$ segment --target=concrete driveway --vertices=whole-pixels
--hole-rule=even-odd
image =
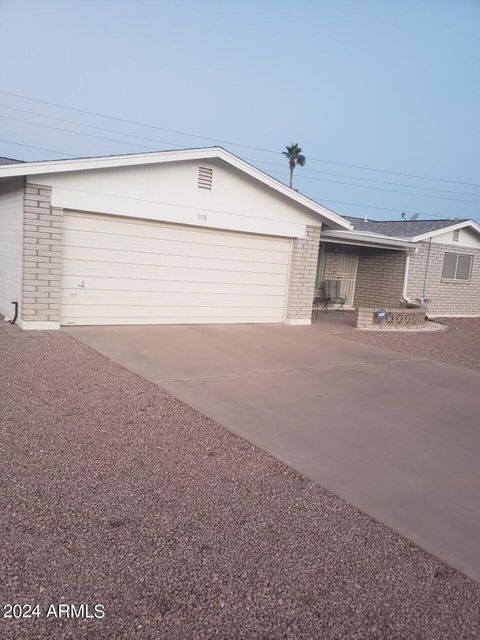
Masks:
[[[67,328],[69,334],[165,389],[178,398],[288,464],[470,576],[480,581],[480,373],[470,370],[348,341],[331,332],[340,328],[325,322],[306,327],[291,327],[280,325],[215,325],[91,327]]]

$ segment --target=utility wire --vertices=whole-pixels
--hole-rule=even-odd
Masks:
[[[330,183],[353,187],[385,192],[397,193],[413,197],[421,197],[465,203],[477,206],[480,206],[479,202],[450,197],[427,194],[415,193],[381,187],[376,187],[368,185],[359,185],[352,183],[324,178],[320,178],[308,176],[302,176],[303,179]],[[149,151],[156,151],[154,147],[134,142],[129,142],[88,133],[42,123],[38,123],[11,116],[3,116],[1,117],[14,121],[35,126],[92,138],[116,143],[126,145],[132,147],[140,147]],[[164,144],[174,144],[163,141]]]
[[[435,214],[427,212],[416,211],[403,209],[397,209],[385,207],[381,207],[364,203],[356,203],[334,200],[326,198],[323,196],[314,196],[313,200],[319,203],[326,202],[351,206],[358,207],[365,209],[373,209],[381,211],[387,211],[397,213],[403,213],[416,214],[436,218],[445,219],[462,219],[464,218],[477,220],[478,219],[467,216],[448,216]],[[8,144],[22,147],[66,155],[72,158],[78,159],[78,155],[76,156],[59,151],[31,145],[24,144],[9,140],[0,139],[0,143]],[[91,159],[96,161],[96,158]]]
[[[167,132],[209,141],[218,144],[225,144],[278,155],[278,151],[243,144],[194,134],[188,132],[170,129],[123,118],[116,117],[101,113],[73,107],[12,92],[0,90],[0,93],[14,97],[80,113],[108,119],[129,124]],[[480,183],[475,183],[421,175],[383,169],[317,158],[309,157],[309,160],[312,161],[358,169],[367,171],[371,171],[420,179],[453,184],[457,184],[469,186],[480,187]]]
[[[466,203],[478,206],[480,207],[480,203],[478,202],[467,200],[442,196],[438,196],[430,194],[415,193],[392,189],[379,187],[375,187],[368,185],[359,185],[343,181],[334,180],[323,178],[314,178],[310,176],[303,176],[302,174],[301,178],[305,180],[311,180],[330,183],[339,184],[347,186],[352,186],[357,188],[368,189],[378,191],[396,193],[409,196],[430,198]],[[284,176],[289,174],[276,171],[271,172]]]
[[[77,158],[77,156],[56,150],[26,144],[20,143],[13,141],[4,139],[0,139],[1,143],[13,145],[27,148],[39,150],[48,152],[67,156],[71,158]],[[1,166],[7,166],[6,164]],[[10,166],[12,165],[7,165]]]
[[[147,149],[149,151],[153,151],[157,150],[153,147],[134,142],[129,142],[88,133],[76,131],[52,125],[34,122],[14,117],[15,116],[8,116],[2,115],[1,117],[18,122],[35,126],[73,134],[75,135],[84,136],[125,145],[132,147],[139,147],[143,149]]]
[[[457,216],[433,214],[432,213],[417,211],[384,207],[380,207],[372,205],[355,203],[335,200],[325,198],[322,196],[312,196],[315,200],[319,197],[319,202],[324,202],[345,205],[356,207],[360,207],[364,209],[372,209],[398,213],[415,214],[428,217],[425,219],[433,218],[445,220],[461,220],[465,219],[472,220],[476,222],[480,222],[479,218],[474,218],[470,216]],[[348,217],[348,215],[343,215],[343,217]]]
[[[166,144],[179,147],[180,149],[183,145],[163,140],[153,139],[149,137],[132,134],[114,129],[100,127],[86,123],[57,117],[39,113],[34,111],[27,110],[8,106],[0,103],[0,107],[6,109],[53,120],[81,126],[100,131],[103,131],[143,140],[160,144]],[[4,117],[13,118],[10,116],[1,115]]]
[[[40,113],[33,111],[0,104],[0,107],[6,109],[56,121],[63,122],[93,129],[121,135],[128,137],[144,140],[152,143],[165,144],[182,147],[182,145],[135,134],[132,134],[115,129],[105,128],[74,120],[67,119]],[[356,180],[371,182],[377,184],[381,184],[426,190],[441,193],[447,193],[457,195],[463,195],[477,197],[479,193],[463,192],[441,189],[419,185],[380,180],[347,174],[323,171],[316,169],[302,168],[301,176],[304,177],[305,172],[307,172],[324,175],[341,177]],[[245,158],[249,162],[272,166],[284,167],[284,164]]]

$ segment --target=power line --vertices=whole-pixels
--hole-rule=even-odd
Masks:
[[[346,174],[318,170],[302,167],[301,173],[296,176],[300,178],[307,177],[303,174],[306,172],[312,172],[316,174],[348,178],[350,179],[371,182],[377,184],[381,184],[404,187],[415,189],[420,189],[442,193],[447,193],[457,195],[463,195],[476,197],[480,194],[476,193],[452,191],[450,190],[411,184],[380,180]],[[276,166],[285,168],[285,163],[276,163],[260,160],[245,158],[247,161],[270,166]]]
[[[12,107],[6,105],[0,104],[0,107],[6,109],[53,120],[81,126],[101,131],[118,134],[125,136],[144,140],[161,144],[166,144],[176,146],[180,148],[183,146],[172,142],[149,138],[149,137],[132,134],[114,129],[105,128],[73,120],[66,119],[48,115],[28,110]],[[2,115],[2,117],[13,119],[11,116]]]
[[[0,142],[3,143],[22,147],[39,150],[44,151],[51,153],[54,153],[67,156],[71,158],[76,158],[77,156],[56,150],[25,144],[12,141],[3,139],[0,139]]]
[[[63,132],[71,133],[71,134],[93,138],[125,145],[132,147],[140,147],[152,151],[157,150],[153,147],[133,142],[128,142],[96,135],[55,126],[41,123],[34,122],[10,116],[1,115],[1,117],[22,123]]]
[[[479,219],[468,216],[453,216],[434,214],[426,212],[417,211],[402,209],[397,209],[385,207],[380,207],[368,204],[363,204],[341,201],[324,198],[323,196],[314,196],[314,199],[320,202],[326,202],[363,208],[364,209],[372,209],[397,213],[417,214],[423,216],[427,216],[430,218],[449,219],[471,219],[475,221],[479,221]],[[343,217],[349,217],[344,215]]]
[[[316,178],[309,176],[301,176],[302,179],[308,180],[312,180],[331,183],[347,186],[351,186],[359,188],[385,192],[397,193],[409,196],[430,198],[466,203],[478,206],[480,206],[480,203],[472,201],[429,194],[414,193],[391,189],[387,188],[375,187],[367,185],[359,185],[343,181],[340,181],[323,178]],[[281,172],[272,172],[278,174]],[[281,174],[285,176],[289,174]]]
[[[436,195],[428,194],[415,193],[392,189],[381,187],[376,187],[368,185],[359,185],[352,183],[324,178],[319,178],[308,176],[302,176],[303,179],[325,182],[347,186],[385,192],[397,193],[412,197],[425,197],[434,199],[452,201],[470,204],[480,207],[480,203],[468,200]],[[80,136],[84,136],[125,145],[132,147],[140,147],[149,151],[156,151],[154,147],[133,142],[129,142],[88,133],[73,130],[48,124],[38,123],[11,116],[3,116],[3,118],[26,124],[68,133]],[[163,141],[164,144],[175,144],[169,143]]]
[[[177,130],[170,129],[123,118],[121,118],[88,110],[77,108],[8,91],[0,90],[0,93],[18,98],[85,114],[152,129],[164,131],[171,133],[208,141],[218,144],[225,144],[278,155],[278,151],[214,138]],[[309,157],[309,160],[317,162],[358,169],[360,170],[377,172],[431,181],[470,186],[480,187],[480,183],[474,183],[409,173],[376,168],[342,162]]]
[[[183,146],[176,143],[156,139],[136,134],[132,134],[114,129],[96,126],[90,124],[40,113],[33,111],[0,104],[0,107],[6,109],[52,120],[80,126],[139,139],[160,144],[167,144],[180,147]],[[304,168],[303,167],[301,177],[305,177],[303,173],[307,172],[324,175],[342,177],[350,179],[371,182],[377,184],[381,184],[433,191],[440,193],[448,193],[456,195],[463,195],[477,197],[478,193],[461,192],[416,185],[381,180],[332,172],[328,172],[314,169]],[[285,167],[284,162],[283,164],[246,158],[247,161],[272,166]],[[2,116],[7,118],[14,119],[10,116]],[[21,121],[27,123],[29,121]]]
[[[364,209],[370,209],[400,213],[418,214],[423,216],[427,216],[437,218],[445,218],[445,215],[440,215],[427,212],[423,212],[403,209],[397,209],[385,207],[381,207],[365,203],[354,203],[329,199],[322,196],[315,196],[314,200],[319,203],[326,202],[345,205],[349,206],[360,207]],[[62,155],[67,155],[73,158],[79,157],[59,151],[31,145],[25,144],[3,139],[0,139],[0,143],[10,144],[12,145],[54,153],[58,153]],[[447,216],[448,219],[454,219],[469,218],[469,216]],[[477,218],[473,218],[472,219],[477,220]],[[91,160],[96,160],[95,158]]]

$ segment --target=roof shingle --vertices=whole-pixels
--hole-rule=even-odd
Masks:
[[[362,231],[371,232],[393,237],[405,238],[409,238],[434,231],[467,221],[466,219],[409,220],[394,221],[394,220],[379,221],[373,220],[366,221],[361,218],[346,216],[343,217],[353,224],[356,231]]]

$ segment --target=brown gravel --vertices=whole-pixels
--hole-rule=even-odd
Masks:
[[[64,335],[33,339],[12,337],[0,340],[1,502],[0,589],[2,603],[38,603],[44,613],[50,603],[104,604],[105,620],[0,620],[0,639],[105,639],[265,639],[471,639],[480,637],[480,585],[448,568],[404,539],[140,378]]]
[[[480,318],[444,318],[434,320],[448,326],[447,331],[417,333],[397,332],[386,332],[352,331],[341,336],[355,341],[410,354],[470,368],[480,370]]]

